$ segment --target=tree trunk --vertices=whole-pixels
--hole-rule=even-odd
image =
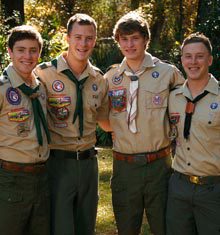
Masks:
[[[9,25],[11,29],[13,27],[21,24],[24,23],[25,18],[24,15],[24,0],[1,0],[1,5],[4,13],[5,19],[5,24]]]

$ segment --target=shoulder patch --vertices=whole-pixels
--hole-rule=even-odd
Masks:
[[[8,77],[3,75],[1,76],[0,77],[0,86],[4,85],[5,84],[10,82]]]
[[[118,68],[120,64],[114,64],[110,66],[106,69],[106,73],[107,72],[112,69]]]

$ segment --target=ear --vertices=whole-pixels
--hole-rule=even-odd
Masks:
[[[13,52],[9,47],[7,48],[10,58],[14,57],[13,56]]]
[[[68,34],[67,33],[64,37],[67,43],[69,44],[70,38]]]
[[[209,66],[211,66],[213,61],[213,56],[210,56],[208,62]]]

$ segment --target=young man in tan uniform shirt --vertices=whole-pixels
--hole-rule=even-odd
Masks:
[[[187,37],[182,44],[182,64],[188,78],[181,87],[175,90],[170,94],[169,105],[169,111],[171,126],[171,135],[176,138],[176,152],[173,163],[174,173],[170,179],[167,212],[167,235],[205,235],[209,234],[216,235],[220,233],[220,95],[219,82],[208,72],[212,62],[212,47],[208,38],[201,34],[195,33]]]
[[[42,47],[43,41],[39,33],[32,27],[23,25],[13,28],[10,33],[8,40],[8,50],[12,63],[6,67],[0,79],[0,177],[0,233],[6,235],[21,235],[25,234],[34,235],[49,235],[49,215],[49,190],[45,164],[49,154],[48,146],[49,134],[46,124],[46,93],[44,87],[32,72],[38,61]]]
[[[69,45],[68,51],[63,53],[54,60],[39,67],[36,72],[47,87],[48,98],[49,126],[51,132],[52,142],[50,146],[51,152],[48,166],[51,180],[52,204],[52,235],[59,235],[64,234],[73,235],[90,235],[94,234],[98,199],[98,170],[96,154],[94,147],[96,140],[96,123],[103,119],[108,119],[108,107],[107,84],[99,70],[90,63],[88,59],[95,45],[96,39],[96,23],[92,18],[85,14],[77,14],[69,19],[67,26],[67,41]]]
[[[156,235],[161,235],[165,234],[165,211],[167,195],[167,186],[170,173],[170,141],[168,137],[169,125],[167,112],[168,96],[170,89],[183,82],[183,78],[177,68],[169,64],[163,62],[146,52],[150,39],[150,34],[148,24],[144,18],[134,12],[130,12],[122,17],[116,24],[114,31],[114,38],[118,42],[121,51],[125,57],[121,64],[112,67],[104,76],[109,82],[110,115],[109,117],[111,126],[115,136],[114,143],[113,160],[113,174],[111,182],[113,207],[119,235],[138,235],[140,232],[144,210],[148,219],[151,231]],[[107,126],[101,126],[108,131]]]

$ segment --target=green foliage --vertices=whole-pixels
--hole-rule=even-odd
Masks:
[[[208,37],[209,37],[213,47],[213,58],[214,56],[213,64],[210,69],[210,71],[216,78],[220,80],[220,39],[219,35],[220,29],[220,1],[218,0],[209,0],[205,2],[201,0],[201,6],[200,11],[198,17],[197,31],[199,31],[203,33]]]
[[[99,146],[112,146],[112,141],[111,134],[104,131],[98,126],[97,125],[96,131],[96,135],[97,141],[96,145]]]

